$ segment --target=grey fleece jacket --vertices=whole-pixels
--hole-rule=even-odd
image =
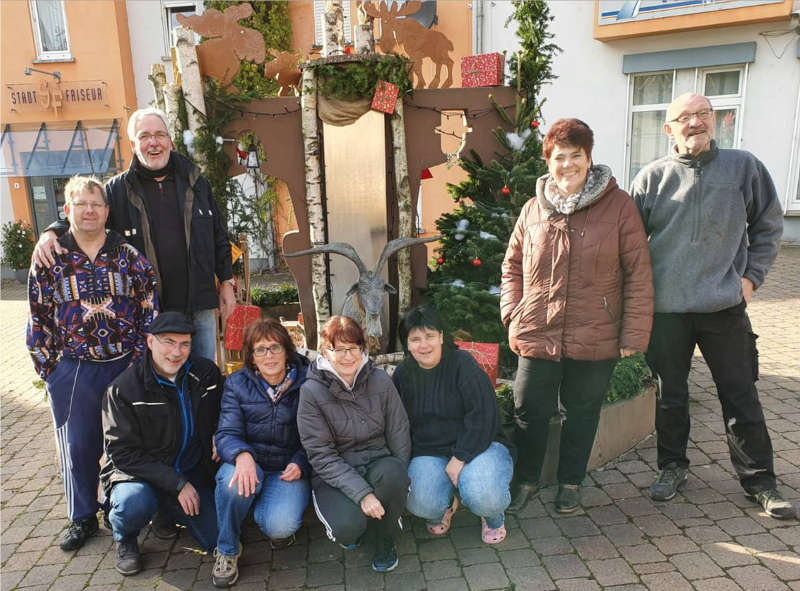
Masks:
[[[739,304],[742,300],[741,277],[747,277],[758,289],[777,255],[782,228],[782,212],[773,182],[763,163],[747,151],[718,148],[712,141],[712,148],[696,157],[676,153],[652,162],[637,174],[630,191],[640,211],[648,237],[652,262],[656,313],[711,313]]]

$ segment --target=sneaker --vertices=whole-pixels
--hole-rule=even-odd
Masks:
[[[573,512],[579,508],[579,485],[567,485],[559,484],[557,495],[555,501],[555,510],[559,513],[564,514]]]
[[[688,469],[679,467],[674,463],[670,463],[662,469],[656,481],[654,481],[649,490],[651,499],[658,501],[666,501],[671,499],[676,495],[678,490],[688,481]]]
[[[520,482],[513,486],[511,503],[506,510],[507,513],[513,514],[523,510],[529,500],[537,496],[540,488],[538,483],[530,483]]]
[[[137,540],[134,538],[129,541],[117,542],[117,555],[115,567],[118,572],[125,576],[134,575],[142,570],[142,563]]]
[[[781,494],[774,488],[769,490],[761,491],[753,495],[748,495],[748,498],[754,502],[761,505],[765,512],[770,516],[777,519],[790,519],[796,517],[796,512],[791,502],[784,500]]]
[[[291,546],[295,543],[296,539],[295,535],[293,534],[286,538],[274,539],[270,539],[270,546],[272,550],[279,550],[287,548]]]
[[[372,569],[377,572],[382,573],[389,572],[395,569],[399,562],[395,543],[392,537],[384,537],[378,544],[372,560]]]
[[[212,582],[215,587],[222,588],[230,587],[236,583],[239,577],[238,564],[239,554],[232,556],[227,556],[220,554],[216,549],[214,550],[215,562],[212,572]]]
[[[78,521],[74,521],[70,523],[62,538],[60,548],[65,551],[72,551],[81,548],[85,543],[88,538],[97,532],[99,527],[97,517],[93,516],[86,519]]]
[[[338,545],[343,549],[349,551],[357,549],[361,544],[363,540],[363,534],[362,537],[360,537],[354,542],[350,544],[343,544],[339,543]]]
[[[175,539],[178,535],[178,529],[173,520],[169,518],[164,514],[158,510],[151,520],[151,529],[153,534],[158,538],[164,540]]]

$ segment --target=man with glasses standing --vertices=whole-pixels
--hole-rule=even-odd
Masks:
[[[646,166],[634,179],[631,192],[639,208],[649,239],[655,291],[655,315],[647,359],[660,385],[656,409],[657,457],[660,474],[650,488],[651,499],[668,501],[687,480],[689,463],[686,452],[690,429],[688,379],[694,347],[698,345],[714,379],[721,404],[731,461],[746,495],[772,517],[783,519],[795,517],[795,509],[777,491],[773,463],[773,451],[755,384],[758,378],[758,353],[746,307],[777,256],[782,227],[782,214],[776,191],[768,171],[754,155],[743,150],[719,149],[714,140],[715,117],[710,101],[700,94],[688,93],[678,97],[669,105],[664,131],[675,142],[673,153]]]
[[[227,233],[209,183],[192,161],[175,151],[168,131],[166,115],[158,109],[147,108],[135,111],[129,118],[127,132],[134,155],[128,170],[110,180],[105,188],[111,205],[108,225],[146,256],[153,266],[157,276],[161,310],[184,312],[192,317],[196,330],[193,340],[194,354],[211,359],[215,359],[216,341],[215,310],[218,306],[224,323],[235,306],[231,253]],[[65,221],[54,222],[42,235],[33,254],[37,266],[52,266],[53,252],[61,254],[63,250],[55,239],[69,227]],[[215,276],[221,284],[217,295]]]
[[[52,268],[37,267],[29,274],[29,297],[30,313],[27,329],[27,345],[37,372],[45,382],[53,416],[56,440],[70,524],[62,539],[61,548],[66,551],[77,550],[98,530],[97,512],[100,507],[97,500],[99,461],[104,450],[101,423],[101,401],[107,385],[134,360],[145,353],[145,335],[157,305],[155,273],[147,260],[115,232],[105,230],[109,209],[102,186],[96,178],[75,176],[65,186],[65,210],[71,229],[58,240],[64,253],[56,255]]]
[[[216,365],[208,359],[190,354],[194,329],[191,319],[181,313],[172,311],[160,314],[151,324],[147,338],[148,353],[113,381],[104,400],[102,417],[105,434],[105,458],[100,478],[111,505],[109,517],[117,547],[116,568],[123,575],[133,575],[142,569],[137,536],[158,510],[168,518],[185,526],[205,551],[213,549],[218,539],[213,484],[216,456],[212,441],[219,417],[223,378]]]

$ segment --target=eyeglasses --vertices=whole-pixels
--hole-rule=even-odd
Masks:
[[[273,355],[278,355],[284,351],[284,347],[279,344],[275,344],[268,346],[260,346],[253,349],[253,355],[257,357],[263,357],[269,353]]]
[[[695,116],[702,121],[708,120],[711,116],[713,112],[713,109],[704,109],[699,111],[691,113],[687,113],[680,115],[680,116],[668,121],[668,123],[675,122],[682,123],[686,123],[690,121]]]
[[[170,338],[162,338],[158,335],[154,335],[157,341],[163,345],[173,349],[178,348],[182,351],[189,351],[191,348],[191,340],[178,342]]]
[[[343,360],[346,356],[351,355],[355,357],[359,357],[361,353],[362,349],[361,347],[352,347],[348,348],[340,348],[336,349],[332,348],[327,349],[334,355],[337,360]]]
[[[96,209],[101,210],[106,208],[107,206],[105,202],[94,202],[78,201],[74,201],[70,200],[69,202],[70,206],[74,209]]]
[[[145,133],[141,134],[137,136],[137,140],[143,143],[148,143],[151,139],[155,138],[159,143],[163,143],[169,139],[169,134],[165,132],[156,132],[155,134]]]

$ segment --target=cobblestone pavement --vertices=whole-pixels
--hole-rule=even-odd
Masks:
[[[400,565],[395,572],[381,576],[371,571],[366,549],[345,553],[326,539],[321,526],[310,511],[295,547],[273,552],[253,527],[246,531],[239,589],[391,590],[472,591],[496,589],[627,590],[800,590],[800,526],[797,521],[785,522],[770,519],[744,497],[732,474],[723,432],[723,425],[710,374],[699,357],[691,374],[692,409],[691,474],[687,486],[670,503],[654,504],[645,492],[655,475],[655,451],[652,437],[606,468],[591,473],[582,492],[584,511],[565,518],[553,511],[554,489],[548,489],[517,518],[508,517],[508,540],[494,547],[481,544],[478,521],[464,510],[457,513],[449,536],[432,540],[421,522],[414,520],[400,541]],[[116,589],[134,587],[165,589],[210,589],[211,559],[186,549],[193,545],[188,535],[167,543],[143,532],[144,573],[125,579],[114,570],[114,550],[109,532],[103,529],[78,552],[66,553],[58,549],[58,537],[65,524],[62,488],[54,467],[54,443],[49,410],[42,391],[31,385],[35,377],[23,345],[25,308],[21,286],[4,281],[0,338],[6,344],[0,364],[2,379],[2,571],[2,589]],[[775,464],[784,496],[800,502],[800,248],[784,247],[768,279],[750,308],[754,326],[759,335],[761,377],[759,387],[775,450]]]

